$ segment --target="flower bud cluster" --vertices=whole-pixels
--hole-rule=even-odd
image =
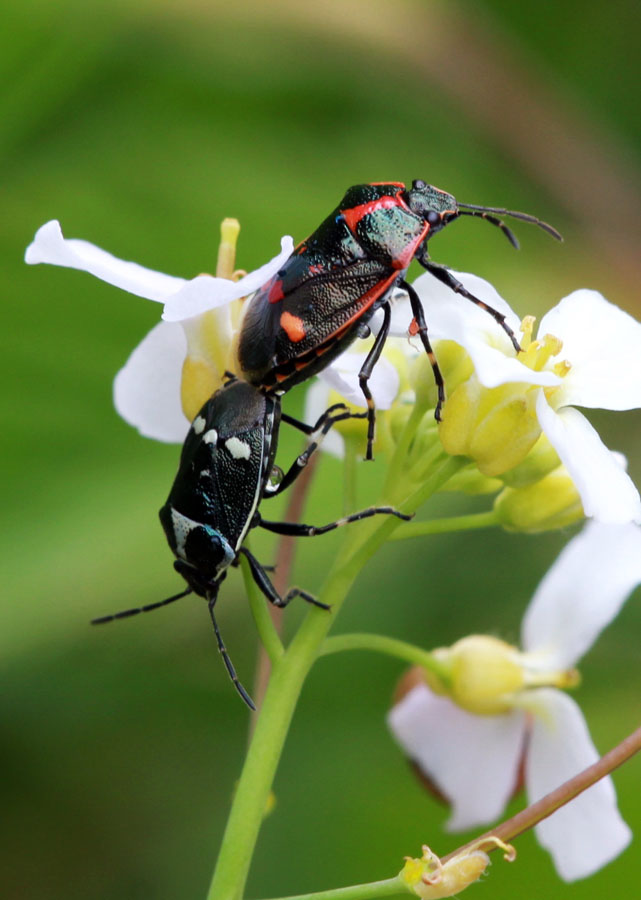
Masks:
[[[436,343],[436,351],[447,388],[447,395],[438,432],[441,444],[448,455],[469,457],[471,466],[457,477],[455,487],[471,493],[497,493],[494,506],[498,521],[505,529],[531,533],[565,527],[583,518],[584,511],[578,489],[541,427],[536,409],[540,386],[516,381],[485,388],[476,374],[471,358],[464,348],[450,340]],[[539,371],[552,358],[561,352],[563,342],[547,334],[541,342],[530,340],[534,319],[527,317],[522,324],[524,352],[519,355],[519,362],[534,371]],[[432,383],[426,358],[421,354],[410,368],[410,379],[417,399],[435,406],[436,389],[424,386]],[[555,366],[555,373],[560,377],[569,371],[569,364],[562,363]]]

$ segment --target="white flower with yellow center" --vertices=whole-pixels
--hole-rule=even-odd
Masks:
[[[276,274],[293,250],[292,237],[283,237],[279,254],[268,263],[236,280],[232,280],[236,239],[240,228],[235,220],[224,220],[221,230],[222,242],[219,250],[217,276],[199,275],[189,280],[164,274],[118,258],[85,241],[64,238],[58,222],[54,220],[43,225],[26,251],[25,260],[29,264],[44,263],[79,269],[130,293],[163,304],[162,322],[155,326],[135,349],[116,377],[114,385],[114,400],[118,413],[145,436],[168,442],[183,442],[190,423],[203,404],[221,383],[225,370],[234,370],[234,340],[242,315],[241,299],[254,292]]]
[[[537,340],[532,340],[533,318],[525,319],[521,327],[514,313],[488,282],[470,274],[454,273],[473,294],[505,315],[507,322],[520,337],[524,352],[517,355],[507,335],[486,312],[459,298],[427,273],[413,283],[424,305],[432,341],[452,340],[465,350],[473,362],[474,374],[451,392],[444,407],[441,439],[448,453],[471,456],[485,475],[496,476],[520,463],[543,431],[577,486],[586,516],[610,523],[641,521],[641,500],[637,490],[617,458],[604,445],[595,429],[574,406],[621,410],[641,407],[641,324],[595,291],[583,289],[575,291],[542,317]],[[393,309],[393,334],[406,334],[411,315],[405,302]]]
[[[492,637],[472,636],[434,654],[444,667],[442,678],[427,673],[410,679],[412,686],[392,709],[387,721],[397,741],[427,779],[447,798],[453,811],[447,828],[460,831],[497,820],[519,783],[523,769],[529,802],[533,803],[596,761],[598,756],[577,703],[560,689],[578,682],[574,666],[618,612],[633,588],[641,582],[641,529],[633,525],[607,526],[592,522],[568,544],[537,589],[522,622],[522,651]],[[537,838],[551,854],[560,876],[569,881],[588,876],[618,855],[630,841],[630,831],[619,814],[612,780],[606,777],[536,826]]]

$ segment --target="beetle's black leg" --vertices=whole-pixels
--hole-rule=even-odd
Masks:
[[[267,487],[264,493],[265,498],[276,496],[290,486],[302,472],[328,432],[335,423],[346,419],[367,417],[367,412],[359,413],[353,413],[343,404],[336,404],[327,410],[319,419],[313,428],[307,433],[312,434],[320,429],[320,433],[297,458],[275,488],[271,490]],[[293,424],[288,416],[286,420]],[[306,423],[296,423],[301,426]],[[342,412],[336,412],[339,408]]]
[[[298,588],[291,588],[284,597],[280,596],[267,576],[262,566],[249,550],[242,546],[239,551],[244,554],[248,561],[253,579],[268,601],[277,607],[282,608],[288,605],[291,600],[299,596],[307,602],[325,610],[331,609],[327,604],[322,603],[309,593]]]
[[[319,418],[316,423],[312,426],[281,411],[281,420],[291,425],[309,436],[310,436],[320,429],[325,423],[328,417],[338,410],[342,412],[349,412],[347,405],[343,403],[336,403],[329,407]]]
[[[265,520],[258,516],[253,524],[278,534],[303,537],[323,534],[350,523],[354,522],[380,514],[393,515],[405,521],[409,520],[414,516],[405,514],[389,506],[370,507],[323,526],[312,526],[300,523],[284,522],[276,522]]]
[[[180,593],[161,601],[152,603],[138,608],[129,609],[112,614],[96,618],[91,620],[90,624],[95,625],[103,624],[153,610],[169,604],[191,593],[192,589],[188,588]]]
[[[455,278],[447,268],[423,257],[420,253],[416,258],[422,266],[436,278],[455,292],[469,300],[491,315],[509,337],[517,353],[522,351],[520,345],[513,331],[505,321],[504,315],[469,292],[459,280]]]
[[[243,700],[250,709],[255,711],[256,708],[251,698],[239,680],[236,672],[230,657],[222,639],[214,613],[214,608],[217,598],[217,591],[212,595],[208,595],[208,608],[213,625],[217,642],[218,648],[230,678],[239,694]]]
[[[424,311],[419,296],[411,285],[404,281],[399,284],[408,294],[417,331],[425,350],[431,365],[438,394],[437,402],[434,415],[437,421],[441,421],[441,409],[445,399],[444,381],[434,353],[431,346],[428,336],[427,326],[424,315]]]
[[[390,303],[383,303],[383,322],[374,342],[359,372],[359,384],[367,402],[368,431],[367,436],[366,460],[373,460],[373,444],[375,433],[375,422],[376,416],[373,398],[368,385],[368,381],[375,365],[381,354],[390,329],[391,317]]]

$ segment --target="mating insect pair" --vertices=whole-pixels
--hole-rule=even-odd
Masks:
[[[259,526],[280,534],[311,536],[378,513],[407,518],[389,507],[371,508],[321,527],[264,521],[257,510],[261,500],[279,493],[295,481],[319,443],[314,440],[276,486],[271,482],[280,418],[309,435],[324,436],[336,421],[351,417],[368,417],[366,458],[371,459],[375,427],[375,409],[368,382],[391,328],[390,296],[399,287],[409,296],[413,318],[407,332],[419,335],[431,363],[438,392],[435,414],[438,421],[445,396],[443,379],[429,341],[425,316],[419,297],[405,277],[413,258],[443,284],[487,311],[506,332],[518,353],[519,343],[501,313],[470,293],[447,268],[430,260],[426,244],[431,237],[460,216],[481,217],[501,229],[516,248],[517,239],[497,215],[509,216],[535,224],[560,240],[557,230],[536,218],[520,212],[458,203],[452,195],[416,179],[409,188],[399,181],[358,185],[349,189],[340,204],[294,252],[275,276],[249,300],[239,340],[238,363],[245,382],[232,380],[212,396],[194,420],[183,449],[178,474],[168,500],[159,514],[175,559],[175,568],[187,580],[188,589],[163,601],[94,620],[98,624],[154,609],[193,592],[207,599],[220,651],[232,680],[247,703],[253,705],[237,677],[219,633],[213,611],[219,588],[230,565],[236,565],[241,553],[247,558],[254,580],[270,602],[284,607],[296,594],[315,604],[314,597],[297,588],[280,598],[265,570],[242,543],[249,528]],[[368,412],[354,415],[341,405],[330,408],[312,428],[280,412],[280,395],[320,371],[369,329],[368,324],[377,309],[383,310],[383,323],[358,376]]]

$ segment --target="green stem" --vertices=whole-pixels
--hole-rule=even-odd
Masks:
[[[260,593],[252,576],[248,561],[245,557],[241,555],[241,570],[243,575],[245,590],[249,600],[251,612],[262,644],[272,664],[284,654],[284,648],[264,598]]]
[[[390,492],[398,482],[402,475],[404,465],[406,465],[408,450],[413,440],[419,425],[424,416],[426,411],[425,407],[417,403],[413,407],[409,417],[402,431],[389,466],[383,489],[383,495],[388,496]]]
[[[275,663],[240,779],[238,784],[207,900],[241,900],[256,842],[273,780],[292,716],[305,679],[349,590],[363,566],[402,522],[394,516],[372,518],[353,525],[318,597],[331,606],[331,612],[311,609],[285,652]],[[450,457],[430,477],[424,487],[414,493],[411,499],[422,501],[446,482],[466,461]]]
[[[461,516],[408,523],[404,528],[397,531],[389,538],[393,541],[400,541],[428,535],[479,529],[497,526],[500,524],[495,510],[490,510],[480,513]]]
[[[352,650],[369,650],[393,656],[410,663],[419,665],[433,672],[441,678],[447,681],[450,676],[441,663],[436,660],[431,652],[410,643],[383,635],[363,633],[354,633],[335,636],[326,638],[320,650],[319,656],[330,655],[334,653]]]
[[[400,878],[396,877],[380,881],[367,883],[340,888],[279,898],[279,900],[373,900],[380,897],[396,896],[403,894],[412,893]]]

